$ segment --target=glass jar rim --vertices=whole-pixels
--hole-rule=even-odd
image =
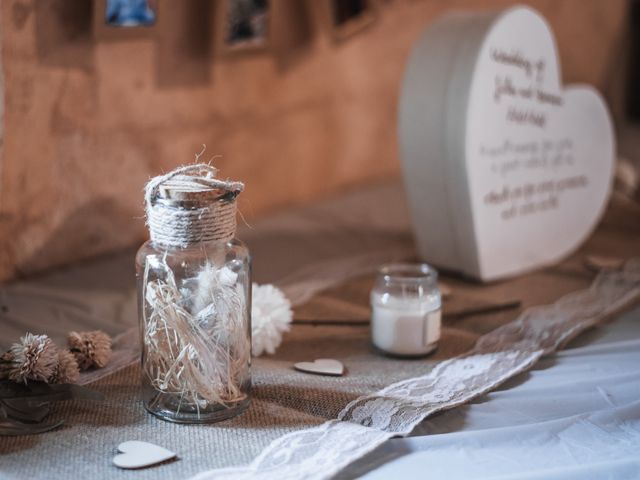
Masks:
[[[154,205],[159,204],[166,208],[193,210],[205,208],[215,203],[224,203],[235,202],[235,195],[231,195],[232,192],[227,192],[216,197],[197,199],[169,199],[157,197],[152,200]]]
[[[382,277],[386,282],[397,282],[410,284],[413,283],[420,283],[426,281],[437,282],[437,271],[432,267],[426,263],[420,262],[416,263],[402,262],[383,264],[378,270],[378,275]]]

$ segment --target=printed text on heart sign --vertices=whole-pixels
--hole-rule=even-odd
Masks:
[[[552,179],[535,182],[526,182],[512,186],[504,184],[501,188],[492,190],[486,193],[483,199],[486,206],[499,208],[501,219],[508,220],[521,216],[539,213],[558,208],[561,200],[562,196],[578,189],[586,188],[588,184],[587,176],[582,175],[577,175],[556,179]]]
[[[530,125],[541,128],[545,127],[547,122],[546,113],[533,107],[545,105],[561,107],[563,102],[561,96],[544,88],[545,61],[541,59],[534,60],[527,57],[517,50],[508,51],[497,47],[490,50],[490,57],[491,61],[508,68],[508,73],[495,76],[495,86],[493,92],[494,103],[510,102],[506,111],[506,119],[507,123],[522,125]]]
[[[502,220],[510,220],[520,216],[539,214],[559,208],[562,197],[573,191],[585,188],[589,182],[585,175],[576,175],[573,143],[570,138],[550,138],[536,139],[529,135],[524,135],[525,140],[516,141],[508,138],[499,144],[491,145],[480,144],[478,153],[482,164],[487,165],[496,181],[492,189],[481,193],[483,202],[488,207],[497,209]],[[561,95],[545,88],[546,59],[527,56],[519,50],[494,47],[489,50],[490,61],[500,66],[494,82],[492,94],[494,103],[505,105],[506,124],[546,129],[548,108],[562,108],[563,103]]]
[[[478,155],[489,167],[491,172],[498,182],[496,187],[482,193],[483,202],[487,207],[499,209],[499,213],[502,219],[509,220],[519,216],[541,213],[558,208],[563,196],[588,186],[587,176],[574,174],[575,163],[572,140],[568,138],[548,139],[523,141],[518,142],[508,139],[497,145],[480,145]],[[522,181],[523,178],[536,180]]]
[[[549,138],[538,140],[515,141],[508,138],[496,145],[480,144],[478,153],[484,164],[488,164],[492,174],[499,175],[502,180],[520,174],[532,174],[538,172],[562,173],[563,169],[572,167],[575,163],[572,140],[566,137],[557,139]]]

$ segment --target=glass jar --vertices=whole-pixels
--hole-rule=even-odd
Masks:
[[[248,406],[251,387],[250,365],[251,359],[251,336],[250,319],[251,299],[250,258],[248,250],[239,240],[226,242],[207,242],[184,248],[167,248],[148,241],[137,251],[136,266],[139,297],[139,313],[142,344],[142,381],[144,406],[151,413],[164,419],[181,423],[206,423],[219,421],[239,414]]]
[[[372,339],[374,346],[385,353],[401,356],[421,356],[429,354],[436,349],[440,338],[441,320],[441,297],[437,283],[437,272],[427,264],[396,263],[382,266],[378,272],[375,284],[370,295],[372,312],[371,323]]]
[[[181,423],[208,423],[223,420],[241,413],[249,405],[251,385],[250,367],[251,361],[251,263],[248,249],[234,237],[236,226],[236,197],[244,187],[243,183],[216,179],[217,170],[206,163],[179,167],[169,174],[151,179],[145,190],[146,213],[151,239],[142,246],[136,255],[136,268],[141,341],[142,345],[141,368],[144,407],[151,413],[165,420]]]

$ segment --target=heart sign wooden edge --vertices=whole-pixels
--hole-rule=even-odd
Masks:
[[[562,86],[557,49],[551,29],[543,17],[531,8],[519,6],[500,12],[471,12],[450,14],[433,23],[415,45],[408,62],[399,105],[399,137],[404,177],[418,250],[421,257],[437,266],[485,281],[500,279],[554,263],[574,251],[589,235],[602,215],[611,187],[615,148],[612,124],[606,105],[597,91],[588,86]]]

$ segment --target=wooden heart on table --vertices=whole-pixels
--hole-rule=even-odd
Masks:
[[[114,457],[113,462],[117,467],[125,469],[137,469],[147,467],[158,464],[176,457],[176,453],[152,443],[140,441],[127,441],[122,443],[118,447],[118,451],[122,452]]]
[[[432,24],[415,46],[408,64],[399,109],[399,133],[404,175],[419,253],[426,261],[485,281],[503,278],[556,262],[576,249],[592,231],[604,210],[611,186],[615,148],[612,124],[606,105],[599,94],[590,86],[562,86],[557,50],[551,29],[542,16],[528,7],[517,7],[501,12],[451,14]]]
[[[333,359],[317,359],[312,362],[299,362],[294,364],[294,368],[297,370],[309,373],[334,376],[341,376],[344,372],[344,366],[340,361]]]

